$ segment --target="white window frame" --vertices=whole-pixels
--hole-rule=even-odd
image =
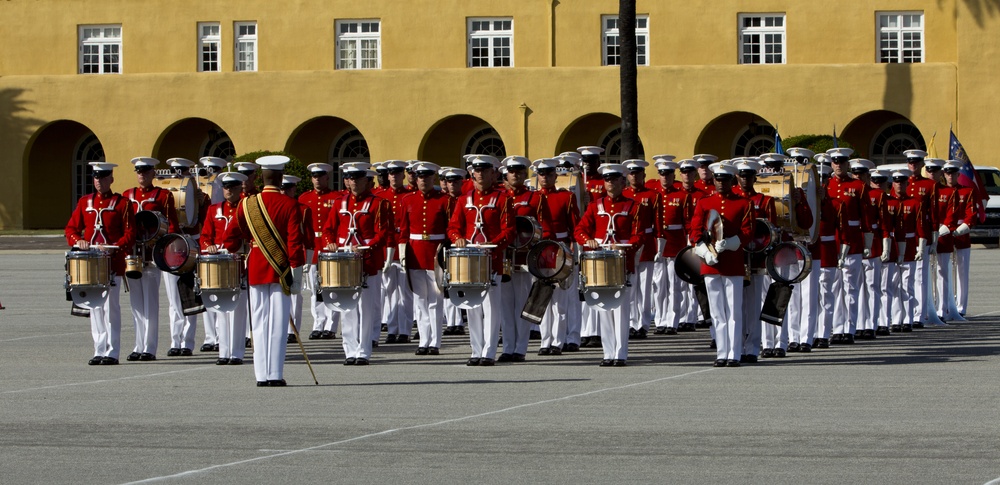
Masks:
[[[381,69],[381,24],[380,19],[344,19],[335,21],[335,69],[342,70],[371,69]]]
[[[603,66],[620,66],[619,35],[618,15],[602,15],[601,19],[602,35],[602,49],[601,54]],[[637,66],[649,66],[649,14],[636,14],[636,46]],[[613,48],[615,50],[613,55],[608,51]]]
[[[477,17],[475,18],[467,18],[467,67],[474,68],[514,67],[514,29],[512,17]],[[485,47],[487,51],[486,64],[474,65],[474,61],[480,57],[474,57],[474,49],[480,49]],[[506,49],[508,56],[496,56],[496,49]],[[473,45],[486,42],[486,46]],[[507,59],[507,65],[502,64],[503,59]],[[502,45],[506,41],[506,46]]]
[[[738,15],[738,64],[787,64],[787,15],[781,11],[773,13],[750,13]],[[768,46],[780,46],[780,62],[768,62],[766,57],[776,54],[767,52]],[[757,36],[758,42],[746,42],[745,36]],[[780,43],[774,42],[774,38],[768,41],[767,36],[780,35]],[[749,51],[752,45],[759,45],[759,51],[755,53]],[[757,20],[758,25],[746,26],[747,20]],[[747,61],[747,56],[754,56],[759,59],[755,62],[751,60]],[[781,26],[776,25],[779,18]]]
[[[105,24],[101,25],[78,25],[78,74],[122,74],[122,52],[123,48],[121,24]],[[87,63],[88,57],[97,55],[97,63]],[[111,63],[107,56],[115,60]],[[88,66],[94,66],[92,70],[88,70]],[[91,52],[94,48],[98,52]]]
[[[241,72],[252,72],[257,71],[259,66],[258,43],[259,30],[256,21],[243,21],[239,22],[234,22],[234,71]],[[240,30],[244,27],[253,27],[253,33],[240,34]],[[243,55],[249,51],[249,55],[246,59]]]
[[[925,29],[925,16],[923,11],[877,11],[876,16],[876,63],[925,63],[926,44]],[[895,35],[895,47],[884,47],[883,40],[890,41],[892,40],[882,38]],[[904,52],[919,50],[919,58],[911,55],[904,57]],[[915,42],[919,44],[919,48],[906,48],[905,44]],[[891,51],[893,55],[889,57],[883,56],[883,51]],[[914,17],[920,24],[914,28],[913,23]]]
[[[197,22],[198,49],[197,53],[198,65],[198,72],[220,72],[222,63],[221,22]],[[214,48],[215,60],[212,61],[205,58],[213,52],[206,52],[206,48]],[[206,64],[214,64],[214,69],[206,69]],[[206,32],[206,27],[216,32]]]

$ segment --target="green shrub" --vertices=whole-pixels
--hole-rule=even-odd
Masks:
[[[796,147],[809,149],[816,153],[820,153],[825,152],[830,149],[834,148],[833,137],[829,135],[804,134],[789,137],[782,139],[782,145],[786,152],[788,148]],[[838,139],[839,146],[843,148],[853,148],[853,146],[842,139]]]

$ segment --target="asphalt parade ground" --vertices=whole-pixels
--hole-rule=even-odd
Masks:
[[[468,336],[445,336],[439,356],[414,356],[416,344],[380,345],[368,367],[344,367],[340,340],[305,341],[320,385],[315,386],[297,345],[289,346],[285,388],[256,388],[249,352],[244,366],[215,366],[216,354],[196,351],[193,357],[165,357],[169,339],[165,299],[161,294],[160,347],[157,362],[125,362],[135,338],[127,294],[122,293],[122,363],[117,366],[87,366],[93,348],[87,319],[70,316],[64,290],[63,250],[2,249],[0,257],[0,372],[0,480],[4,483],[450,483],[885,483],[982,484],[1000,478],[1000,250],[973,249],[969,321],[776,359],[737,368],[714,368],[707,330],[671,336],[657,335],[630,343],[628,368],[600,368],[600,349],[537,357],[537,341],[530,345],[527,363],[467,368]],[[202,344],[203,329],[199,318],[197,346]]]

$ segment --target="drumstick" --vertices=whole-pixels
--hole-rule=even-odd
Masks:
[[[318,381],[308,356],[299,336],[298,330],[291,315],[289,315],[289,322],[295,336],[296,336],[296,340],[304,357],[308,367],[314,379],[315,385],[319,385]]]

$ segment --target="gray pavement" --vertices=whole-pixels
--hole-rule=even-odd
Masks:
[[[369,367],[343,367],[339,340],[306,342],[321,385],[316,387],[296,347],[289,347],[286,388],[255,388],[252,366],[214,366],[215,355],[197,352],[193,357],[165,358],[169,341],[165,307],[161,314],[159,361],[106,367],[85,365],[92,352],[88,320],[70,316],[63,290],[62,251],[0,250],[0,344],[0,366],[5,374],[0,391],[0,478],[5,483],[121,483],[159,478],[169,482],[249,483],[542,483],[985,483],[1000,476],[1000,296],[997,287],[1000,251],[974,249],[970,322],[787,357],[737,369],[713,369],[707,331],[668,337],[655,335],[630,345],[629,368],[599,368],[596,348],[557,357],[528,356],[528,363],[484,368],[462,366],[468,352],[467,337],[445,337],[441,356],[414,356],[415,344],[380,346]],[[132,348],[133,333],[127,294],[122,294],[124,356]]]

